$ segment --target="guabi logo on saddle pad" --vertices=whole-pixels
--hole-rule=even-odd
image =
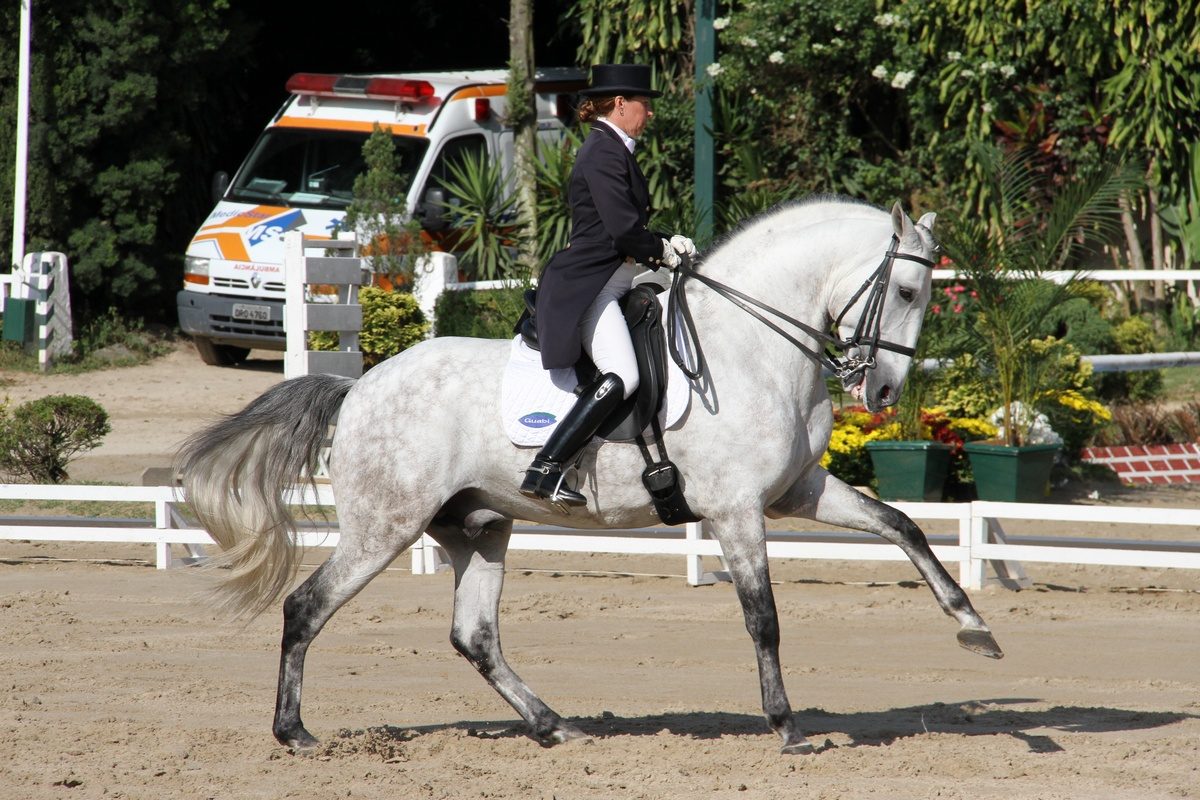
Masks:
[[[530,428],[543,428],[553,424],[557,421],[556,415],[547,412],[532,412],[519,418],[520,424]]]

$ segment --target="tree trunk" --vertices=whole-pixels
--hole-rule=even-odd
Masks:
[[[1123,194],[1120,199],[1121,216],[1130,260],[1130,268],[1137,270],[1145,270],[1145,261],[1138,236],[1131,205],[1127,195]],[[1135,307],[1139,309],[1143,292],[1140,288],[1140,282],[1133,282],[1133,293]]]
[[[510,0],[509,36],[510,44],[510,74],[507,92],[509,123],[513,126],[514,140],[513,170],[519,210],[517,243],[518,247],[518,262],[527,275],[535,275],[539,266],[537,262],[538,238],[536,210],[536,157],[537,113],[534,74],[533,13],[531,0]]]
[[[1164,256],[1161,221],[1159,217],[1159,198],[1157,185],[1154,181],[1155,166],[1153,159],[1147,175],[1148,212],[1151,241],[1152,268],[1156,270],[1162,270],[1167,268],[1164,262]],[[1154,281],[1154,296],[1157,301],[1163,301],[1166,295],[1165,290],[1165,281]]]

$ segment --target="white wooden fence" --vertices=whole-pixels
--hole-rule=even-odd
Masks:
[[[934,554],[946,565],[959,564],[959,582],[966,588],[982,588],[989,563],[999,580],[1008,585],[1028,585],[1021,562],[1039,562],[1137,567],[1200,569],[1200,509],[1191,509],[974,502],[968,503],[894,503],[895,507],[917,520],[956,520],[957,535],[929,535]],[[185,547],[190,558],[203,556],[203,546],[213,544],[207,533],[188,521],[180,507],[185,502],[181,489],[166,487],[82,486],[0,485],[0,500],[77,500],[154,503],[155,521],[74,518],[0,518],[0,539],[24,541],[136,542],[156,545],[156,567],[165,569],[174,565],[173,546]],[[702,523],[684,527],[603,531],[577,530],[544,526],[518,526],[513,533],[510,550],[671,555],[685,558],[688,583],[698,585],[725,577],[718,571],[704,572],[702,558],[720,558],[719,543],[708,537]],[[767,547],[771,558],[901,561],[907,559],[899,548],[866,533],[769,531]],[[1182,536],[1168,541],[1124,540],[1075,535],[1069,523],[1177,526],[1185,530]],[[1018,538],[1005,535],[1001,521],[1038,520],[1063,522],[1063,535]],[[432,539],[425,535],[410,551],[412,572],[418,575],[438,571],[443,561]],[[311,547],[333,547],[340,539],[336,526],[312,525],[301,528],[297,543]],[[308,487],[289,492],[288,502],[335,506],[329,486],[319,485],[315,496]]]

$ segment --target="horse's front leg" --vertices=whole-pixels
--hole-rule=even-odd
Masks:
[[[758,665],[763,708],[769,726],[783,738],[782,752],[795,754],[812,752],[812,747],[798,727],[784,686],[779,656],[780,631],[776,607],[770,580],[762,512],[757,510],[753,513],[735,518],[713,519],[714,534],[719,541],[741,604],[747,629],[754,643]]]
[[[1004,655],[985,622],[973,607],[967,595],[934,555],[922,530],[905,514],[888,505],[864,495],[822,469],[817,468],[811,476],[791,487],[786,495],[767,509],[774,516],[801,516],[843,527],[875,533],[900,547],[924,578],[944,612],[961,623],[956,639],[964,648],[991,658],[1000,658]]]

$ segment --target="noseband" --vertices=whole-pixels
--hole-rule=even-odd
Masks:
[[[694,278],[760,321],[815,361],[831,371],[845,385],[849,385],[854,377],[875,366],[877,352],[882,349],[911,357],[916,353],[913,348],[880,339],[884,301],[895,259],[914,261],[932,270],[934,262],[924,257],[898,252],[899,238],[893,233],[890,245],[879,265],[855,292],[834,320],[835,328],[861,298],[865,307],[851,336],[843,339],[813,327],[735,289],[700,273],[685,259],[676,270],[669,296],[669,350],[674,361],[690,379],[699,379],[704,371],[704,359],[684,291],[685,281]],[[679,348],[678,319],[683,321],[690,349],[695,355],[695,369],[688,367]],[[762,312],[795,327],[822,344],[820,351],[799,340]],[[855,356],[844,355],[851,349],[859,351]],[[841,352],[841,357],[831,352],[830,348]]]

